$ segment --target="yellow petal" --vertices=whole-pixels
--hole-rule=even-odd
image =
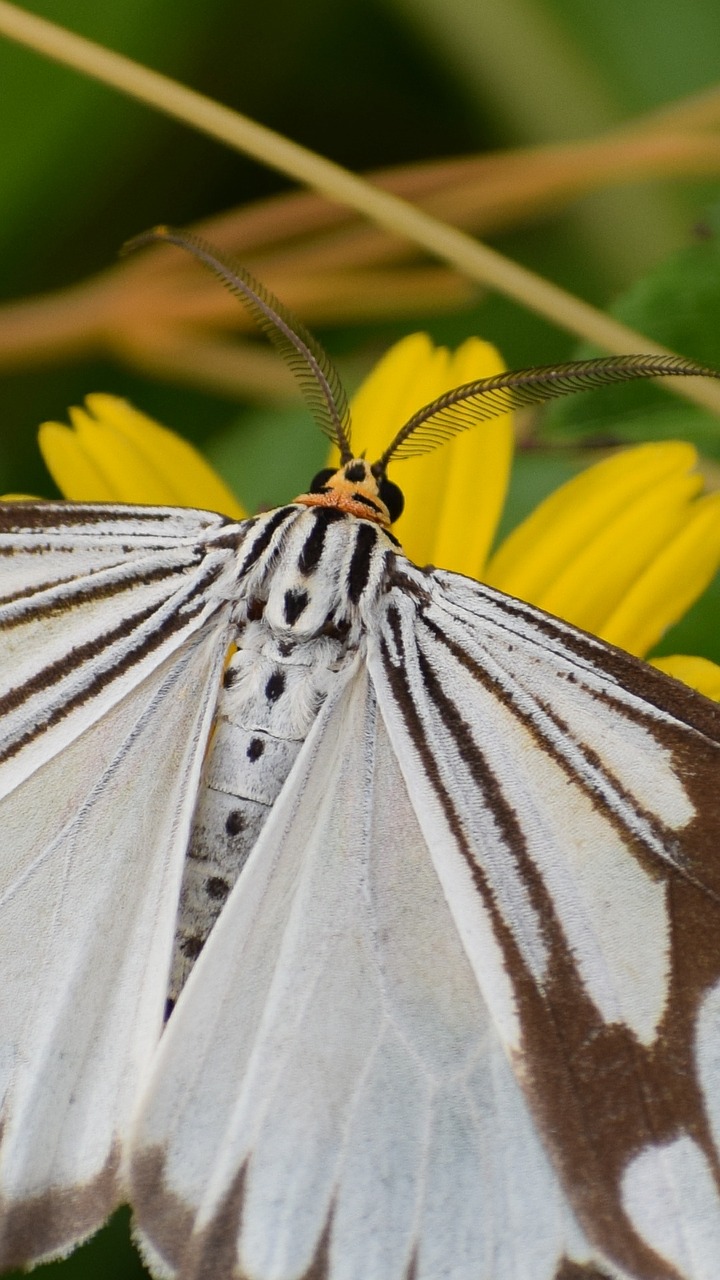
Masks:
[[[74,430],[59,423],[48,422],[41,425],[38,436],[41,453],[50,474],[63,495],[71,501],[93,501],[108,502],[121,500],[112,476],[106,476],[90,458]]]
[[[72,430],[55,423],[44,424],[40,431],[40,445],[47,466],[65,496],[78,501],[114,501],[193,506],[219,511],[241,519],[245,513],[232,493],[193,446],[116,396],[96,394],[86,397],[87,409],[71,409]]]
[[[436,451],[422,457],[405,459],[392,468],[392,479],[402,487],[406,510],[393,529],[410,558],[421,564],[431,562],[456,571],[477,576],[482,570],[500,515],[507,488],[512,451],[512,422],[509,414],[464,432]],[[371,459],[380,456],[394,435],[417,410],[446,391],[465,383],[501,372],[505,368],[495,348],[477,338],[468,339],[453,355],[444,348],[435,348],[425,333],[409,335],[388,351],[363,384],[352,402],[355,447]],[[337,465],[336,452],[327,465]]]
[[[720,701],[720,666],[705,658],[688,655],[673,655],[654,659],[651,664],[667,674],[679,680],[702,693],[707,697]]]
[[[707,587],[714,576],[720,563],[720,494],[712,494],[695,503],[684,524],[656,553],[613,612],[605,621],[600,631],[602,637],[642,657],[688,609]]]
[[[680,475],[661,480],[650,490],[638,494],[584,545],[569,548],[567,564],[542,594],[541,606],[607,638],[608,621],[623,604],[627,593],[668,544],[682,531],[690,513],[690,501],[698,494],[701,484],[700,477]]]
[[[353,446],[373,460],[383,452],[392,437],[413,413],[440,393],[436,388],[445,389],[449,354],[445,348],[435,348],[427,334],[417,333],[407,336],[389,349],[368,375],[352,399]]]
[[[392,529],[409,557],[420,564],[432,562],[451,460],[450,445],[427,455],[404,460],[393,467],[391,462],[391,477],[401,488],[405,498],[405,511]],[[393,424],[385,439],[385,447],[401,427],[416,411],[451,387],[450,354],[446,348],[435,348],[424,360],[415,377],[408,379],[403,398],[398,403],[398,412]]]
[[[431,563],[474,577],[482,575],[505,501],[512,457],[512,425],[510,412],[459,434],[435,453],[422,458],[409,458],[397,471],[411,516],[415,523],[413,531],[404,525],[404,516],[397,523],[397,535],[410,557],[421,563]],[[463,344],[449,363],[447,388],[439,388],[436,394],[479,378],[489,378],[503,371],[502,359],[490,345],[474,338]],[[433,483],[434,527],[428,529],[428,508],[414,488],[421,465]]]
[[[596,464],[554,492],[509,536],[492,559],[487,570],[487,580],[504,591],[530,601],[585,628],[604,634],[604,626],[628,591],[669,541],[678,535],[691,517],[703,481],[693,470],[698,457],[691,445],[672,442],[639,446]]]

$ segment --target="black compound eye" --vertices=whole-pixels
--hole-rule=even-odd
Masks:
[[[328,482],[336,472],[334,468],[326,468],[317,473],[311,482],[308,492],[313,493],[317,493],[322,491],[326,487]]]
[[[386,507],[389,513],[392,524],[399,518],[403,511],[404,507],[404,496],[400,488],[395,484],[383,477],[379,482],[378,489],[380,498]]]

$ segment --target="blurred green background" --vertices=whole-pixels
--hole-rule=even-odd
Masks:
[[[593,135],[655,107],[711,86],[719,75],[720,9],[716,0],[654,0],[431,0],[150,0],[35,0],[32,9],[196,87],[356,170]],[[7,301],[72,283],[109,265],[124,239],[160,221],[182,224],[287,187],[277,175],[104,88],[0,39],[0,292]],[[505,252],[681,351],[720,366],[720,260],[716,181],[648,182],[591,196],[494,240]],[[289,499],[321,462],[325,449],[300,410],[247,405],[142,376],[111,362],[78,362],[0,376],[0,490],[53,493],[36,452],[35,427],[95,389],[120,394],[204,446],[248,505]],[[588,459],[580,446],[588,437],[636,440],[678,436],[695,440],[710,460],[720,459],[719,422],[644,385],[562,403],[548,416],[544,446],[518,457],[505,528]],[[580,349],[571,337],[504,299],[490,296],[469,309],[407,322],[327,328],[319,335],[338,357],[379,347],[411,329],[426,327],[437,340],[454,343],[475,332],[497,343],[510,367],[574,356]],[[69,1260],[35,1272],[40,1277],[127,1277],[144,1274],[128,1242],[126,1218],[121,1214],[105,1232]],[[663,651],[684,650],[720,659],[717,588],[665,641]]]

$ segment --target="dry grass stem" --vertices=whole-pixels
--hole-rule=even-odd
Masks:
[[[316,325],[415,315],[460,306],[477,297],[479,287],[493,287],[572,332],[611,351],[662,350],[653,342],[465,234],[495,232],[543,215],[589,191],[643,177],[704,176],[720,169],[720,138],[711,131],[720,119],[720,93],[710,90],[592,141],[430,163],[375,175],[372,184],[240,115],[151,70],[7,2],[0,0],[0,32],[223,141],[315,189],[228,213],[196,228],[222,250],[239,254],[301,316]],[[103,351],[180,381],[189,379],[242,395],[265,388],[275,397],[282,383],[266,355],[249,344],[237,352],[234,376],[228,334],[244,328],[243,312],[189,261],[158,247],[84,284],[49,296],[19,302],[0,309],[0,365],[16,367]],[[719,388],[685,385],[674,390],[720,412]],[[416,261],[429,253],[445,260],[446,267]]]

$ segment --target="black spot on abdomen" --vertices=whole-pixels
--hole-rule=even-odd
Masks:
[[[205,883],[205,889],[208,897],[214,901],[221,901],[226,898],[230,890],[230,885],[224,878],[217,876],[212,876],[207,879]]]
[[[189,959],[194,960],[198,957],[204,945],[204,939],[194,935],[182,939],[180,946],[181,952]]]
[[[228,836],[233,837],[241,833],[245,826],[245,816],[241,810],[237,809],[231,811],[228,815],[225,822],[225,829]]]

